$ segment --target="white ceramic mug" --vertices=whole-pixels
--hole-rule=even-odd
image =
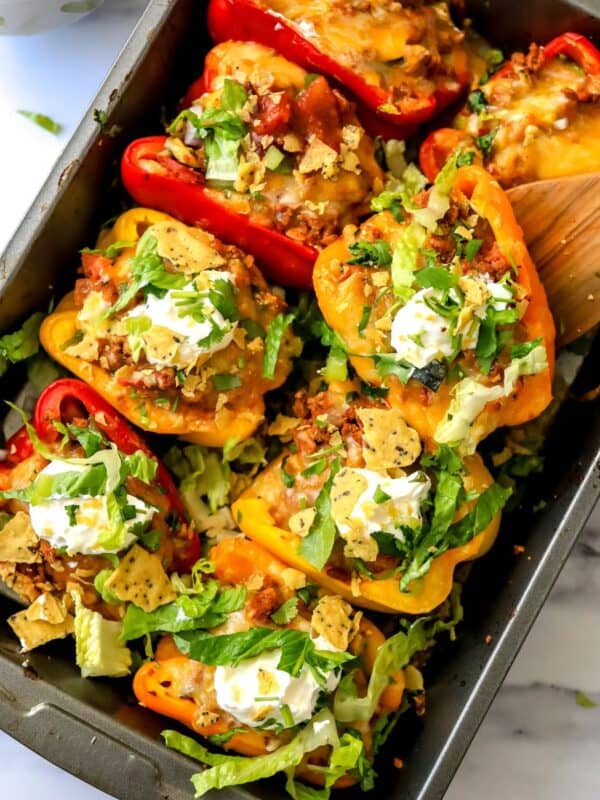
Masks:
[[[102,5],[105,0],[0,0],[0,35],[24,35],[38,33],[53,28],[62,26],[85,16]]]

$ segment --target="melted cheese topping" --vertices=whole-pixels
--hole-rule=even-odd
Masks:
[[[577,101],[575,94],[584,84],[586,76],[576,64],[560,59],[555,59],[542,67],[532,78],[510,76],[493,81],[484,88],[489,104],[482,116],[473,114],[467,119],[466,129],[475,136],[481,134],[484,124],[486,130],[495,129],[499,125],[492,147],[491,166],[494,174],[505,184],[591,172],[600,169],[600,105],[596,103],[584,103]]]
[[[431,65],[441,53],[446,54],[452,47],[446,43],[453,38],[460,40],[461,36],[452,23],[445,2],[412,9],[392,0],[348,0],[344,3],[333,0],[310,0],[300,3],[294,0],[263,0],[262,4],[280,14],[297,28],[301,35],[344,66],[360,74],[367,83],[382,87],[412,87],[414,94],[429,94],[435,87],[435,69]]]

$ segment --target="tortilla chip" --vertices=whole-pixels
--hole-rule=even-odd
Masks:
[[[316,516],[316,510],[313,508],[307,508],[297,512],[290,517],[288,522],[288,526],[291,532],[303,536],[307,536]]]
[[[121,560],[119,565],[105,583],[105,587],[111,590],[120,600],[133,603],[148,613],[163,605],[176,599],[176,594],[162,565],[161,559],[158,555],[150,553],[136,543]]]
[[[28,608],[13,615],[8,619],[8,623],[21,642],[22,651],[27,652],[51,641],[64,638],[74,632],[74,618],[67,613],[62,605],[52,594],[42,594]]]
[[[224,264],[224,259],[213,245],[214,239],[204,231],[190,228],[175,220],[157,222],[151,226],[151,230],[157,241],[157,251],[159,256],[167,259],[180,270],[185,273],[196,274],[201,270],[218,268]]]
[[[39,539],[32,528],[29,516],[20,510],[4,527],[0,533],[0,562],[29,564],[40,563],[42,559],[39,549]]]
[[[327,595],[320,598],[313,612],[311,620],[311,628],[314,633],[323,637],[332,645],[339,650],[343,651],[347,650],[349,643],[355,636],[359,626],[362,612],[353,612],[352,606],[337,595]]]
[[[361,408],[357,410],[357,415],[363,426],[363,454],[367,468],[379,471],[407,466],[414,463],[421,453],[421,443],[417,432],[402,419],[394,409]]]

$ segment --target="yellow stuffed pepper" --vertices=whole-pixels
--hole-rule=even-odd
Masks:
[[[263,419],[265,392],[282,384],[291,369],[292,356],[299,352],[298,341],[291,332],[284,302],[272,293],[251,258],[235,247],[225,245],[201,229],[188,227],[161,212],[135,208],[119,217],[111,231],[101,234],[98,250],[83,252],[81,279],[41,326],[40,340],[50,355],[88,383],[139,427],[153,432],[175,434],[206,446],[222,446],[231,436],[239,440],[249,437]]]
[[[425,183],[418,170],[408,171],[399,191],[382,193],[376,204],[388,208],[356,228],[347,227],[342,238],[321,253],[314,270],[315,289],[323,316],[345,344],[354,368],[363,380],[389,389],[388,400],[428,443],[459,444],[463,453],[473,453],[479,441],[500,426],[520,424],[538,416],[551,401],[555,330],[545,294],[506,195],[482,168],[473,165],[457,168],[452,159],[429,189],[417,192]]]
[[[254,482],[233,505],[233,517],[244,533],[320,585],[359,606],[383,612],[427,613],[441,604],[451,592],[455,565],[481,556],[491,547],[499,528],[501,510],[510,492],[494,483],[478,454],[462,459],[446,445],[434,453],[423,452],[419,436],[388,403],[347,392],[348,384],[338,384],[313,397],[296,397],[296,411],[304,404],[304,417],[298,419],[289,448],[257,477]]]

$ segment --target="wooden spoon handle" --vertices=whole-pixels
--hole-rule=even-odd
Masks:
[[[600,323],[600,175],[593,174],[538,182],[522,185],[509,190],[508,194],[519,222],[523,229],[528,247],[546,290],[557,325],[558,344],[562,346],[574,340]]]

